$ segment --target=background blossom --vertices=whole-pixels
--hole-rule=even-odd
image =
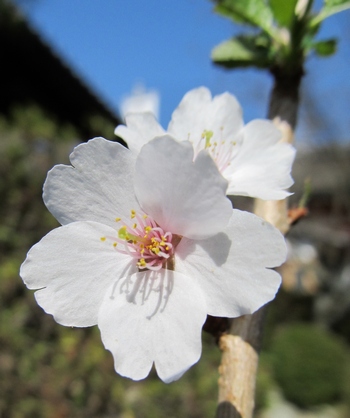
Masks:
[[[290,172],[295,155],[295,150],[291,145],[279,142],[282,135],[270,120],[254,120],[244,126],[242,115],[242,109],[234,96],[228,93],[224,93],[213,98],[209,90],[203,86],[187,93],[173,113],[167,132],[178,141],[190,141],[193,145],[196,157],[201,150],[206,149],[215,161],[220,172],[229,181],[227,195],[239,195],[255,197],[267,200],[278,200],[287,197],[290,193],[286,191],[293,183]],[[126,141],[130,149],[138,153],[143,145],[152,139],[165,133],[153,114],[145,112],[126,115],[126,126],[121,125],[116,128],[115,133]]]

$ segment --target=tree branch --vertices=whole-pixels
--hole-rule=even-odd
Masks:
[[[256,376],[258,367],[259,353],[263,330],[263,321],[266,311],[266,305],[253,314],[244,316],[231,320],[228,332],[222,335],[219,340],[219,346],[222,351],[222,359],[219,368],[219,402],[215,418],[249,418],[253,416],[254,407]],[[271,94],[268,115],[282,132],[282,141],[292,143],[294,130],[296,124],[299,101],[299,91],[300,83],[303,73],[302,69],[293,76],[284,74],[279,70],[272,71],[275,82]],[[254,213],[263,218],[275,226],[284,234],[288,231],[290,224],[288,217],[287,200],[277,201],[264,201],[256,198]]]

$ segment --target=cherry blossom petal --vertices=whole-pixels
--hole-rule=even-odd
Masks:
[[[145,378],[148,374],[154,361],[158,376],[167,383],[177,379],[200,358],[201,350],[201,329],[206,317],[206,304],[204,296],[196,281],[180,273],[168,270],[162,270],[158,272],[140,272],[117,282],[107,291],[99,313],[98,324],[105,347],[113,354],[116,371],[122,375],[137,380]]]
[[[267,200],[276,200],[284,198],[291,194],[287,190],[293,183],[290,173],[295,154],[295,150],[291,145],[279,143],[281,135],[271,122],[266,120],[255,120],[244,127],[241,108],[235,97],[227,92],[212,98],[210,91],[205,86],[190,91],[186,94],[173,114],[168,127],[168,133],[178,141],[190,141],[194,148],[194,159],[204,148],[208,151],[221,173],[230,182],[226,194],[256,197]],[[164,132],[152,114],[137,114],[130,117],[126,126],[115,128],[137,153],[142,145]]]
[[[212,99],[210,91],[204,87],[191,90],[187,93],[173,113],[168,128],[168,132],[180,141],[189,140],[196,146],[200,140],[204,131],[213,131],[212,141],[234,140],[237,135],[243,126],[242,111],[240,106],[235,97],[228,93],[224,93],[216,96]]]
[[[216,316],[236,317],[245,314],[252,313],[272,299],[279,288],[281,279],[278,273],[270,269],[283,263],[286,257],[286,246],[282,234],[269,223],[250,213],[234,210],[229,224],[225,231],[203,241],[194,241],[183,238],[176,249],[175,267],[177,271],[197,279],[207,298],[208,314]]]
[[[291,145],[279,142],[281,135],[280,131],[275,127],[271,121],[263,120],[254,120],[244,127],[242,132],[244,136],[239,152],[232,161],[230,165],[222,172],[223,176],[229,181],[227,195],[242,195],[261,198],[267,200],[278,200],[286,197],[291,194],[286,190],[294,183],[290,173],[295,154],[295,150]]]
[[[72,166],[64,165],[57,165],[49,172],[44,187],[43,200],[50,211],[62,225],[75,221],[87,220],[101,222],[114,227],[116,217],[128,216],[131,208],[137,210],[138,206],[134,196],[133,179],[135,155],[120,144],[100,138],[96,138],[76,147],[70,157]]]
[[[116,252],[111,241],[101,241],[101,237],[116,236],[116,231],[109,227],[95,222],[74,222],[65,226],[55,229],[47,235],[29,251],[26,259],[21,267],[20,274],[23,280],[29,289],[40,289],[35,294],[37,302],[47,313],[52,314],[57,322],[63,325],[82,327],[96,325],[99,307],[110,284],[114,282],[117,277],[122,277],[137,270],[136,266],[130,264],[130,257]]]
[[[202,239],[215,234],[224,228],[230,218],[232,207],[230,202],[225,196],[227,183],[218,171],[211,157],[204,151],[200,153],[193,163],[193,146],[187,141],[179,143],[169,136],[163,136],[155,139],[143,147],[136,161],[135,184],[135,193],[142,209],[154,219],[164,230],[193,239]]]
[[[114,133],[125,141],[131,151],[138,153],[144,145],[156,137],[164,135],[165,132],[158,122],[154,114],[150,112],[145,112],[143,113],[130,113],[125,116],[126,126],[122,125],[117,126]]]

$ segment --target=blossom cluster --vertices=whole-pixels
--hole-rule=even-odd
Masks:
[[[44,185],[43,199],[47,207],[61,224],[30,249],[19,273],[28,289],[36,289],[35,297],[39,305],[59,323],[66,326],[83,327],[98,325],[104,346],[113,354],[116,372],[136,380],[146,378],[154,364],[159,377],[165,382],[174,381],[199,360],[201,352],[201,331],[207,315],[232,318],[253,312],[274,298],[280,284],[280,275],[272,269],[285,261],[286,249],[283,236],[272,225],[252,214],[234,209],[227,195],[240,195],[270,199],[284,199],[288,194],[287,188],[293,183],[290,175],[294,152],[293,147],[280,142],[280,133],[269,120],[256,120],[244,126],[240,106],[235,98],[227,93],[212,98],[209,91],[202,87],[187,93],[174,113],[166,132],[158,123],[152,113],[135,113],[126,116],[126,126],[116,127],[116,134],[127,142],[129,150],[116,142],[95,138],[76,147],[70,157],[71,165],[57,165],[49,172]]]

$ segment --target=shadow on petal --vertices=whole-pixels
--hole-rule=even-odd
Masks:
[[[126,302],[140,306],[146,305],[147,319],[150,319],[158,313],[162,313],[166,308],[168,302],[173,289],[174,283],[173,271],[163,269],[159,271],[144,271],[133,274],[115,282],[111,289],[110,300],[117,299],[121,297],[125,297]]]
[[[214,262],[218,266],[223,265],[226,261],[228,257],[232,243],[232,242],[225,233],[221,232],[212,237],[206,240],[196,242],[208,255]]]
[[[133,274],[127,278],[125,277],[107,291],[99,311],[98,324],[104,346],[111,352],[114,358],[115,370],[121,375],[137,380],[145,378],[149,373],[154,362],[159,377],[165,382],[170,382],[180,377],[185,371],[199,360],[201,352],[201,330],[206,317],[207,303],[205,296],[196,281],[181,273],[164,269],[159,271],[144,271]]]

